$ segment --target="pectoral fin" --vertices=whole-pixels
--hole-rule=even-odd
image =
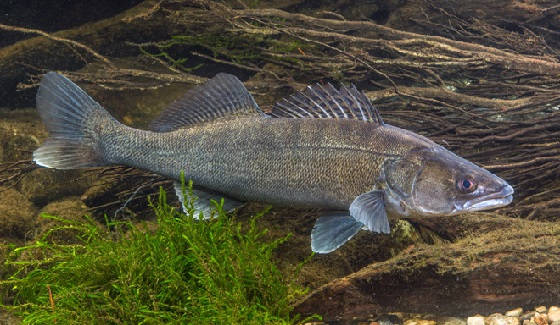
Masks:
[[[362,229],[363,225],[362,223],[358,222],[352,217],[346,215],[339,214],[335,215],[331,215],[318,218],[312,231],[311,236],[311,247],[313,252],[320,253],[329,253],[337,249],[349,240],[358,232]]]
[[[224,199],[223,211],[230,211],[243,205],[244,203],[225,196],[219,193],[213,192],[208,190],[196,189],[192,190],[194,196],[198,198],[193,202],[193,207],[195,211],[194,215],[197,217],[202,213],[204,219],[209,219],[212,215],[212,211],[216,208],[212,201],[220,202],[223,197]],[[181,203],[182,208],[185,213],[189,213],[188,212],[185,205],[184,198],[182,191],[181,183],[176,181],[173,184],[178,198]]]
[[[359,222],[364,224],[367,229],[373,232],[388,234],[390,233],[390,228],[384,202],[384,192],[381,190],[373,190],[357,197],[350,206],[350,215],[355,218]]]

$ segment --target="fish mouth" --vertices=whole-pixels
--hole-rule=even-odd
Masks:
[[[463,206],[463,211],[478,211],[501,207],[509,205],[512,202],[514,190],[510,185],[505,185],[500,191],[483,196],[477,198],[466,202]]]

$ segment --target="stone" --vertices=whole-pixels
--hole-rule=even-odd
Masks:
[[[538,325],[548,325],[548,318],[546,314],[542,314],[538,312],[536,312],[534,318],[533,316],[533,321]],[[546,309],[545,307],[545,311],[546,313]]]
[[[34,228],[34,221],[37,211],[33,204],[26,199],[22,194],[13,188],[0,186],[0,236],[14,237],[22,239],[30,236],[29,232]]]
[[[43,213],[67,220],[71,222],[73,221],[80,224],[89,222],[83,217],[88,214],[88,207],[77,197],[69,197],[61,200],[52,202],[42,208],[36,223],[37,225],[39,236],[48,236],[48,239],[60,243],[72,243],[76,242],[76,230],[65,227],[60,228],[59,226],[67,225],[62,221],[42,216],[40,215]],[[90,222],[95,222],[99,227],[101,225],[93,220]]]
[[[403,322],[401,318],[396,315],[390,314],[386,314],[379,316],[377,320],[375,321],[379,323],[379,325],[388,325],[403,324]]]
[[[534,317],[535,313],[535,311],[530,311],[525,313],[520,317],[521,322],[522,321],[527,320],[529,320]]]
[[[68,197],[62,200],[52,202],[42,208],[41,208],[40,212],[45,213],[59,217],[67,219],[76,219],[88,214],[88,209],[86,205],[81,201],[79,197]]]
[[[20,182],[19,187],[20,192],[26,196],[26,198],[38,206],[43,206],[51,202],[62,198],[66,196],[80,196],[91,184],[94,177],[81,170],[61,170],[46,168],[38,168],[24,175]]]
[[[513,317],[520,317],[523,313],[523,308],[519,307],[512,310],[507,311],[505,314],[506,316]]]
[[[11,110],[0,107],[0,161],[5,162],[10,162],[22,160],[31,160],[32,151],[36,149],[44,138],[47,136],[46,131],[40,120],[35,108]]]
[[[539,313],[546,313],[547,310],[546,306],[537,306],[539,307],[535,307],[535,311]]]
[[[519,325],[520,323],[518,318],[516,317],[504,316],[500,314],[494,314],[487,318],[488,324],[491,325]]]
[[[452,317],[440,317],[442,318],[438,318],[436,322],[437,324],[450,325],[467,325],[467,320],[466,318]]]
[[[547,315],[548,317],[548,321],[553,323],[556,322],[560,322],[560,308],[556,306],[551,306],[548,311]]]
[[[467,320],[467,325],[485,325],[485,321],[484,317],[480,316],[476,316],[472,317],[468,317]]]
[[[436,322],[432,320],[425,320],[411,319],[413,320],[408,320],[404,322],[404,325],[436,325]]]

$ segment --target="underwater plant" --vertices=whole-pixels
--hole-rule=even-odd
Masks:
[[[256,227],[256,221],[263,213],[253,216],[247,227],[227,215],[222,208],[224,202],[215,202],[214,219],[200,222],[193,212],[192,183],[183,187],[188,214],[186,214],[166,204],[166,194],[161,188],[157,201],[150,203],[157,218],[156,227],[136,225],[126,221],[106,221],[108,228],[88,217],[75,221],[48,215],[42,217],[58,221],[59,225],[50,229],[32,244],[12,249],[6,264],[13,270],[0,284],[4,296],[11,296],[13,301],[3,301],[2,306],[22,318],[24,323],[218,323],[282,324],[295,322],[299,319],[290,315],[294,299],[307,292],[291,280],[285,278],[272,260],[273,251],[289,236],[270,241],[263,238],[266,232]],[[53,240],[53,234],[60,231],[74,231],[74,243],[59,243]]]

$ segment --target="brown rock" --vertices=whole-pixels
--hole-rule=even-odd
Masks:
[[[21,324],[22,322],[22,320],[9,312],[2,310],[0,310],[0,324],[6,325]]]
[[[26,197],[29,200],[38,206],[43,206],[51,202],[62,198],[66,196],[79,196],[90,186],[93,178],[81,170],[61,170],[46,168],[37,168],[24,176],[20,182],[19,189]]]
[[[525,319],[524,321],[523,319],[523,325],[536,325],[536,322],[535,324],[534,320]]]
[[[539,325],[548,325],[548,319],[546,314],[541,314],[537,311],[533,319],[536,324]],[[546,306],[545,308],[545,313],[546,311]]]
[[[81,201],[79,197],[69,197],[62,200],[52,202],[42,208],[41,208],[40,212],[71,220],[81,217],[88,214],[88,209],[86,205]]]
[[[41,124],[39,117],[35,108],[12,110],[0,109],[0,162],[11,162],[30,159],[32,151],[38,147],[42,139],[46,137],[46,130]]]
[[[23,195],[13,188],[4,187],[0,187],[0,235],[5,236],[19,238],[24,238],[27,234],[34,226],[34,220],[36,213],[36,208]]]
[[[80,224],[86,222],[90,222],[83,217],[88,214],[88,210],[85,204],[77,197],[70,197],[62,200],[49,203],[49,204],[41,209],[41,214],[38,218],[37,222],[38,226],[38,232],[39,236],[48,236],[48,239],[57,242],[63,242],[68,243],[75,242],[76,238],[76,230],[66,227],[69,222],[76,222]],[[43,215],[45,214],[56,217],[54,218]]]

